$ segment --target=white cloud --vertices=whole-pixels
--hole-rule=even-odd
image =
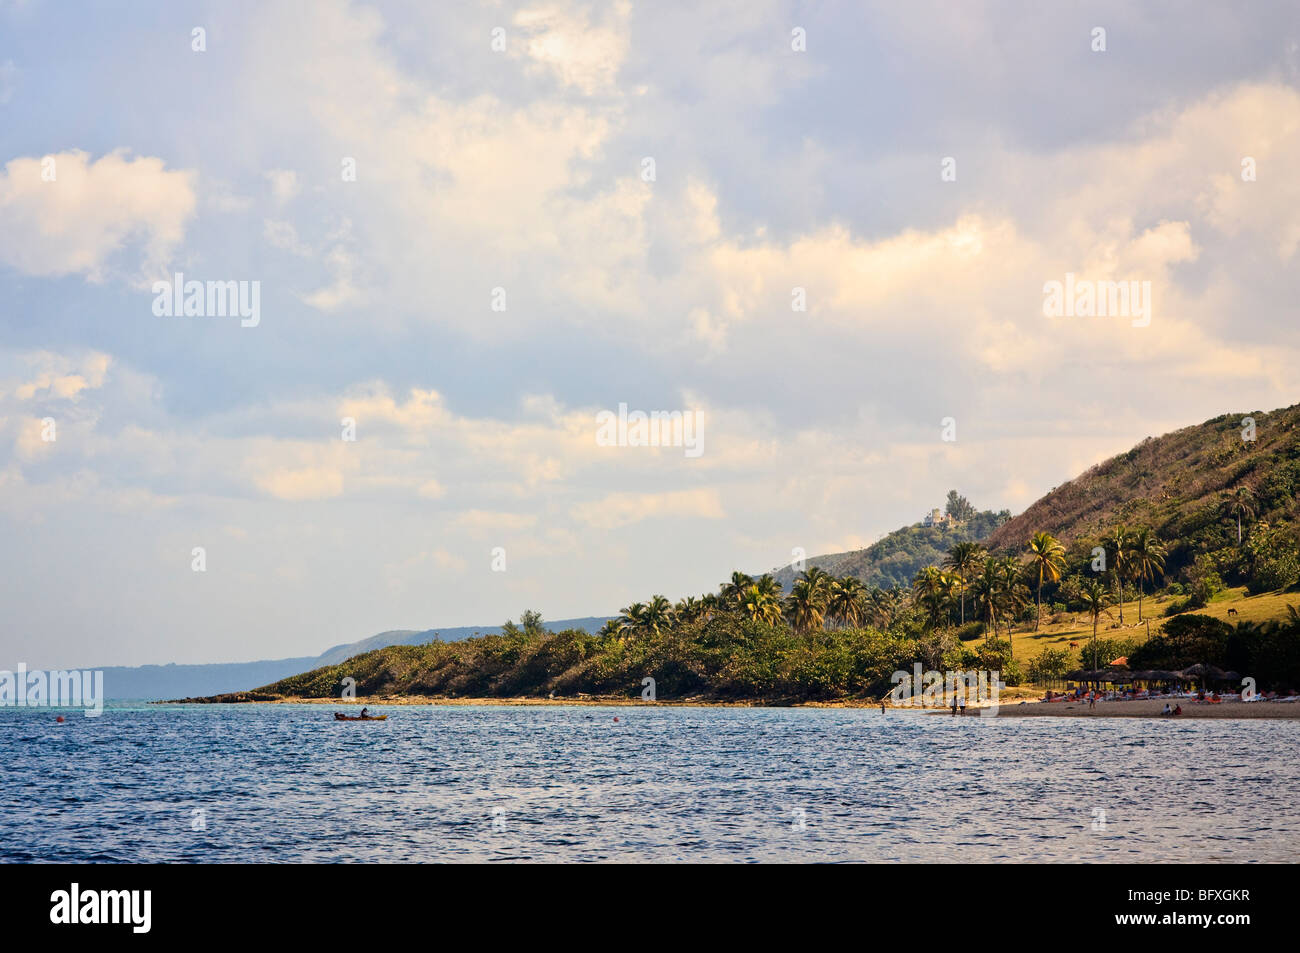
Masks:
[[[0,260],[28,274],[42,276],[82,274],[94,282],[104,279],[111,257],[134,241],[140,245],[140,259],[135,270],[144,275],[164,271],[174,248],[181,241],[196,204],[193,172],[166,170],[163,159],[151,157],[128,158],[123,149],[91,161],[87,152],[75,150],[44,157],[17,158],[9,161],[0,177]],[[53,181],[41,178],[52,169]]]
[[[284,205],[298,195],[300,189],[300,185],[296,171],[292,170],[275,169],[266,172],[264,176],[268,182],[274,202],[278,205]]]
[[[598,529],[615,529],[650,519],[697,519],[718,520],[726,517],[719,494],[714,488],[660,493],[612,493],[597,501],[577,504],[572,509],[573,516],[581,522]]]
[[[513,19],[513,25],[524,35],[523,50],[537,71],[551,73],[562,85],[575,88],[587,95],[613,90],[619,70],[629,51],[628,21],[632,8],[632,3],[620,0],[604,10],[606,23],[592,25],[590,11],[570,4],[557,3],[520,11]]]

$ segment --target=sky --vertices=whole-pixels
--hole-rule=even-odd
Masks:
[[[1175,3],[697,3],[149,2],[114,4],[0,0],[0,668],[227,661],[307,655],[387,629],[500,623],[531,607],[550,619],[613,613],[633,600],[709,592],[735,569],[759,572],[807,555],[858,548],[918,519],[955,487],[980,508],[1021,510],[1050,489],[1142,439],[1219,415],[1295,404],[1300,328],[1300,15],[1292,2],[1197,6]],[[696,450],[598,439],[598,414],[679,411],[699,426]],[[1047,286],[1126,282],[1132,314],[1049,314]],[[244,291],[246,312],[222,313],[201,294],[177,315],[157,285],[179,275]]]

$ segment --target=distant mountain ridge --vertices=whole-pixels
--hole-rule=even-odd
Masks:
[[[501,634],[502,626],[468,626],[419,630],[388,630],[355,642],[335,645],[318,656],[233,663],[149,665],[134,667],[91,667],[103,671],[105,698],[117,700],[127,699],[149,701],[171,698],[204,696],[244,690],[274,682],[305,671],[336,664],[359,654],[394,645],[419,645],[433,640],[456,641],[478,634]],[[555,620],[548,624],[560,629],[575,628],[590,632],[598,631],[610,616]]]

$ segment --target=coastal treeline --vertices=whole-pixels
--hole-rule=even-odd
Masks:
[[[356,693],[476,697],[638,695],[649,677],[663,697],[777,702],[881,696],[889,690],[891,675],[918,662],[928,669],[998,671],[1007,685],[1056,683],[1075,668],[1100,669],[1125,656],[1132,668],[1179,669],[1199,663],[1250,674],[1262,688],[1300,687],[1300,617],[1232,626],[1205,616],[1183,614],[1208,604],[1229,583],[1294,585],[1299,566],[1290,533],[1256,522],[1253,491],[1238,487],[1220,499],[1216,536],[1201,536],[1200,552],[1188,556],[1184,541],[1160,539],[1150,527],[1116,525],[1094,536],[1079,536],[1066,545],[1048,532],[1034,532],[1019,546],[991,550],[975,539],[962,539],[914,574],[909,586],[869,586],[853,574],[835,575],[815,566],[800,570],[784,587],[773,574],[733,573],[713,591],[672,601],[661,593],[630,604],[595,633],[579,630],[549,631],[536,611],[504,625],[501,635],[381,649],[259,689],[266,696],[338,697],[346,678],[355,679]],[[1032,658],[1015,658],[1012,634],[1083,618],[1091,636],[1075,650],[1047,646]],[[971,519],[980,514],[955,492],[949,495],[948,516]],[[1159,599],[1159,616],[1178,615],[1152,633],[1151,597]],[[1169,578],[1178,552],[1177,578]]]
[[[516,625],[503,634],[413,646],[390,646],[250,692],[216,700],[270,700],[281,697],[339,697],[346,678],[354,679],[356,693],[363,696],[412,695],[451,697],[641,696],[646,678],[653,678],[658,698],[780,702],[882,697],[891,687],[890,675],[919,661],[929,670],[1003,669],[1008,658],[1005,643],[991,642],[976,650],[962,645],[948,632],[928,632],[913,636],[866,627],[843,627],[796,632],[790,625],[753,619],[738,611],[721,611],[688,621],[631,631],[607,631],[595,634],[575,629],[551,633],[533,612],[529,624]]]

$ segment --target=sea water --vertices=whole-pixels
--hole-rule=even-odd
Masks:
[[[385,706],[386,722],[335,723],[330,707],[317,705],[134,706],[107,708],[100,718],[69,717],[60,725],[51,709],[0,709],[0,860],[65,862],[818,861],[996,862],[1001,861],[1292,861],[1300,852],[1300,814],[1293,809],[1300,782],[1300,721],[991,718],[863,709],[481,706]]]

